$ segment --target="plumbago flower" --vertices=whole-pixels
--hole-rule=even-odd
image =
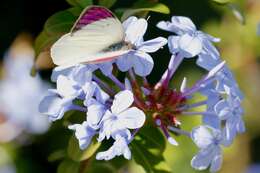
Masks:
[[[109,160],[121,155],[127,159],[131,159],[131,152],[129,144],[135,140],[142,140],[142,135],[138,136],[143,126],[154,125],[151,127],[161,130],[168,142],[175,146],[179,145],[174,135],[184,135],[192,139],[201,151],[192,159],[191,166],[199,170],[203,170],[209,167],[211,172],[219,171],[222,161],[222,154],[221,147],[227,147],[232,143],[238,133],[244,132],[245,128],[242,117],[243,111],[241,104],[243,96],[231,72],[212,43],[220,40],[198,30],[190,19],[185,17],[173,16],[171,22],[159,22],[158,27],[178,35],[168,37],[168,45],[172,55],[168,67],[157,84],[151,85],[145,77],[152,71],[154,64],[152,58],[148,53],[154,52],[166,44],[166,39],[160,37],[147,41],[142,40],[147,28],[147,20],[131,17],[122,23],[125,30],[125,41],[129,42],[134,45],[129,52],[116,59],[104,63],[92,64],[79,64],[70,68],[56,67],[53,71],[52,80],[58,84],[56,90],[49,90],[47,95],[40,104],[40,111],[54,121],[62,118],[65,113],[70,110],[80,111],[86,113],[86,119],[81,123],[69,125],[69,129],[74,130],[81,149],[87,149],[93,140],[104,143],[106,139],[113,142],[112,146],[105,151],[97,152],[96,160]],[[170,87],[169,83],[184,58],[192,58],[198,55],[197,65],[209,71],[190,87],[187,87],[187,78],[185,77],[179,89]],[[182,122],[177,117],[187,115],[202,115],[203,125],[196,127],[190,132],[181,129]],[[114,75],[117,70],[125,72],[125,85]],[[194,95],[201,94],[206,99],[191,104],[187,102],[196,96]],[[191,110],[202,106],[206,107],[205,111],[195,112]],[[107,79],[101,78],[102,73]],[[109,85],[113,82],[114,86]]]
[[[44,95],[42,94],[49,86],[41,80],[39,76],[37,76],[34,78],[29,75],[30,69],[33,63],[33,55],[30,53],[18,51],[14,53],[15,48],[11,48],[4,58],[4,75],[0,82],[0,102],[1,106],[0,111],[6,121],[0,124],[0,130],[5,133],[0,134],[1,141],[9,141],[17,137],[20,133],[25,132],[33,134],[42,134],[48,130],[49,126],[48,118],[41,115],[38,111],[38,105]],[[20,46],[21,43],[17,42],[16,44]]]

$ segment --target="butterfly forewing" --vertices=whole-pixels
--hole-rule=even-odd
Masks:
[[[60,65],[71,66],[81,63],[100,62],[108,60],[123,54],[127,52],[127,50],[104,51],[112,45],[123,42],[124,38],[124,31],[121,22],[107,9],[103,7],[96,6],[92,6],[84,10],[77,21],[75,23],[71,30],[71,33],[66,34],[59,39],[51,48],[51,55],[53,60],[56,65]]]

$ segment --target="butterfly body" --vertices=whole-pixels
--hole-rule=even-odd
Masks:
[[[77,20],[72,28],[70,33],[64,35],[52,46],[51,51],[51,56],[53,60],[54,64],[58,65],[67,66],[72,66],[81,63],[97,63],[104,62],[109,60],[114,59],[130,51],[133,47],[132,43],[125,42],[125,35],[123,27],[120,21],[114,16],[112,12],[107,9],[103,7],[97,6],[92,6],[85,9]]]

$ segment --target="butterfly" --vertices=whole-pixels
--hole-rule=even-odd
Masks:
[[[83,11],[75,23],[70,32],[64,35],[53,44],[51,48],[51,56],[54,63],[59,66],[73,66],[82,63],[88,64],[89,63],[100,63],[112,60],[120,56],[129,52],[134,46],[130,43],[125,41],[125,36],[124,29],[120,21],[111,11],[106,8],[99,6],[89,6]]]

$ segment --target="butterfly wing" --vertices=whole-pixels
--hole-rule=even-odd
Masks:
[[[84,10],[72,28],[70,33],[64,35],[52,46],[51,51],[51,56],[53,60],[54,64],[59,65],[67,66],[71,66],[75,65],[79,63],[102,62],[112,59],[127,52],[127,50],[103,51],[108,49],[112,45],[122,42],[124,38],[124,31],[121,22],[113,15],[111,11],[103,7],[97,6],[91,6]]]

